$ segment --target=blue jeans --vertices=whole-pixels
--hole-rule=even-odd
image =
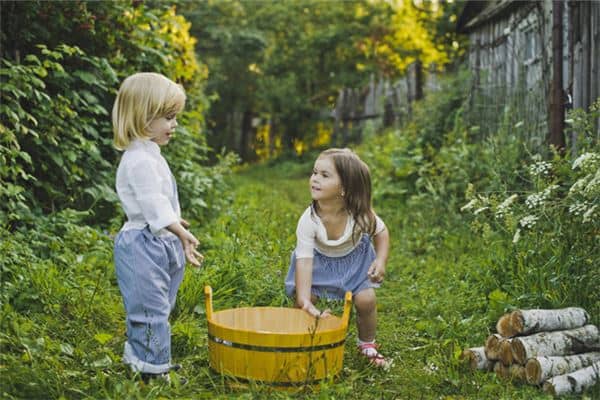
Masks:
[[[175,305],[176,295],[184,275],[185,257],[181,241],[175,236],[158,237],[152,234],[149,229],[139,230],[134,229],[120,232],[115,239],[114,257],[117,280],[123,298],[126,315],[127,337],[124,350],[123,362],[131,367],[133,371],[158,374],[168,371],[171,366],[171,341],[169,316]]]

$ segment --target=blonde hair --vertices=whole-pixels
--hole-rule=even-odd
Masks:
[[[114,137],[113,142],[115,147],[120,150],[125,150],[133,139],[148,139],[146,130],[149,124],[155,119],[180,112],[185,105],[186,97],[183,87],[158,73],[143,72],[131,75],[122,82],[113,105],[112,116],[113,131]]]
[[[368,166],[351,150],[347,148],[331,148],[322,152],[318,158],[324,158],[329,157],[333,162],[335,168],[340,178],[342,189],[344,193],[343,198],[346,210],[351,214],[356,223],[354,227],[353,238],[358,230],[371,236],[375,234],[376,226],[375,214],[372,208],[371,195],[372,188],[370,172]],[[317,203],[313,200],[313,208],[317,208]]]

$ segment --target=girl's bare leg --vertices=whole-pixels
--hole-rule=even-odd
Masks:
[[[375,339],[377,320],[376,297],[375,292],[373,288],[369,288],[361,291],[354,296],[354,302],[357,313],[357,322],[358,336],[361,341],[370,342]]]

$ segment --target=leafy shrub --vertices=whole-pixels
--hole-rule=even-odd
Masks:
[[[40,44],[40,54],[27,55],[23,64],[16,64],[4,59],[0,74],[3,80],[2,103],[0,107],[0,128],[3,134],[0,149],[2,160],[0,175],[2,202],[0,213],[6,221],[19,221],[35,210],[47,212],[68,207],[87,208],[95,201],[101,199],[114,202],[116,198],[111,184],[113,171],[111,166],[116,154],[111,149],[109,113],[106,102],[116,81],[115,73],[105,59],[88,56],[78,48],[62,45],[52,50]]]
[[[73,2],[64,7],[44,2],[16,3],[7,8],[11,22],[35,20],[28,35],[15,37],[15,32],[3,28],[2,43],[5,47],[0,74],[3,84],[0,120],[0,218],[13,228],[18,224],[33,223],[36,215],[72,208],[91,211],[87,221],[116,229],[122,218],[114,189],[114,175],[119,154],[113,149],[110,113],[116,90],[121,79],[136,71],[154,71],[162,73],[185,85],[188,99],[177,140],[173,141],[165,153],[179,183],[183,208],[189,218],[209,218],[209,206],[218,208],[224,188],[223,177],[237,160],[233,155],[217,156],[218,164],[215,168],[208,167],[211,150],[206,144],[204,129],[204,112],[208,105],[203,89],[207,74],[206,67],[196,59],[194,51],[195,39],[189,35],[190,24],[170,6],[157,3],[154,7],[138,4]],[[105,24],[95,23],[111,19],[120,29],[107,29]],[[40,17],[48,23],[40,25],[34,17]],[[26,54],[21,62],[19,54]]]

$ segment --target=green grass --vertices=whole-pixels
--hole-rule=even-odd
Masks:
[[[283,281],[294,245],[297,219],[310,200],[306,181],[312,164],[284,163],[250,167],[231,176],[232,202],[215,220],[207,222],[195,221],[191,229],[199,237],[206,260],[202,270],[187,269],[172,321],[173,361],[181,363],[189,383],[183,387],[168,387],[157,384],[145,384],[131,377],[120,361],[124,336],[124,316],[113,269],[111,239],[91,229],[76,227],[69,216],[43,225],[37,233],[19,234],[3,239],[1,249],[7,260],[3,267],[3,280],[11,282],[2,303],[0,377],[2,398],[109,398],[114,399],[213,398],[416,399],[547,399],[540,389],[500,380],[492,373],[471,372],[459,362],[458,355],[463,348],[481,345],[506,305],[502,296],[493,295],[502,284],[487,270],[493,254],[504,249],[473,237],[468,226],[450,216],[437,220],[441,213],[416,202],[403,201],[399,198],[378,199],[374,205],[391,231],[392,244],[386,280],[378,293],[379,326],[377,339],[386,355],[394,358],[394,365],[388,373],[371,368],[355,353],[356,330],[353,317],[345,352],[344,367],[339,379],[296,394],[275,391],[265,386],[233,387],[220,376],[209,369],[203,287],[212,285],[215,310],[248,305],[292,306],[292,302],[284,294]],[[24,269],[14,272],[9,265],[21,265]]]

